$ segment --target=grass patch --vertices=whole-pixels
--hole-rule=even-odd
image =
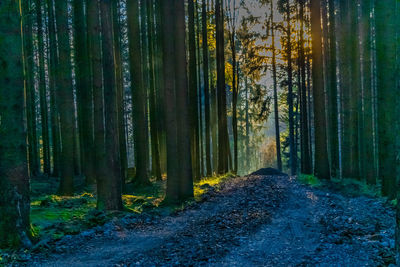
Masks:
[[[364,196],[377,197],[381,197],[381,195],[380,190],[378,186],[368,185],[366,182],[353,179],[346,178],[340,179],[335,178],[331,179],[330,184],[328,185],[330,189],[339,191],[343,193],[344,194],[351,196]]]
[[[335,178],[330,179],[332,180],[319,180],[316,176],[311,175],[299,174],[298,179],[301,183],[312,186],[312,187],[316,187],[333,191],[341,193],[345,195],[356,197],[357,196],[382,197],[380,191],[379,186],[368,185],[366,182],[348,178],[341,179]]]
[[[203,195],[208,192],[211,188],[215,188],[223,182],[227,180],[228,179],[235,177],[235,175],[231,173],[227,173],[227,174],[219,176],[207,177],[194,184],[194,196],[196,201],[200,201],[202,199],[202,195]]]
[[[312,186],[313,187],[319,187],[321,185],[321,181],[316,177],[313,175],[300,174],[298,177],[298,179],[301,183]]]

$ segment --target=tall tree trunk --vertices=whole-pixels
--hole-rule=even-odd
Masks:
[[[175,68],[171,67],[175,65],[175,52],[174,41],[171,37],[174,33],[174,24],[170,22],[173,21],[175,15],[174,6],[162,0],[160,4],[161,6],[162,35],[163,59],[164,89],[165,125],[166,135],[167,157],[167,178],[166,201],[169,202],[179,202],[180,182],[179,176],[180,164],[178,157],[178,150],[177,129],[178,127],[176,107],[175,78]]]
[[[316,0],[311,0],[311,29],[313,34],[312,45],[312,58],[313,62],[312,67],[312,78],[313,86],[314,108],[315,134],[315,166],[314,173],[317,178],[330,179],[330,173],[328,157],[327,140],[326,129],[325,106],[324,84],[323,73],[320,71],[323,64],[322,57],[322,46],[321,15],[320,11],[321,7],[320,1]]]
[[[140,20],[141,42],[142,66],[143,83],[144,111],[145,115],[145,119],[144,123],[145,125],[144,130],[145,130],[144,134],[145,140],[144,139],[145,149],[145,154],[141,155],[144,157],[146,156],[147,166],[147,172],[149,171],[150,163],[150,149],[149,144],[150,146],[149,133],[149,94],[148,96],[150,84],[149,65],[149,57],[148,53],[149,49],[147,35],[147,15],[146,0],[140,0]]]
[[[120,0],[112,0],[112,10],[113,32],[114,47],[115,65],[115,75],[116,81],[115,81],[117,93],[118,120],[119,145],[121,169],[121,173],[122,185],[124,186],[127,175],[128,162],[127,161],[126,133],[125,128],[125,121],[124,117],[125,113],[124,95],[123,72],[123,67],[121,51],[121,40],[120,17],[119,11],[120,5]]]
[[[97,207],[101,209],[112,210],[122,210],[123,207],[121,193],[120,161],[119,146],[118,121],[117,92],[115,82],[115,75],[109,75],[115,73],[113,46],[112,11],[111,0],[101,0],[100,3],[101,17],[102,39],[103,68],[104,86],[104,92],[105,134],[106,169],[106,175],[99,180],[97,186]]]
[[[61,180],[59,189],[59,193],[63,195],[72,195],[74,187],[74,130],[75,126],[74,119],[74,104],[71,67],[71,54],[68,25],[68,5],[66,1],[55,1],[55,8],[59,53],[59,63],[57,67],[57,82],[58,86],[57,91],[58,107],[60,114],[61,136],[62,145],[60,163]]]
[[[280,137],[279,114],[278,99],[278,95],[277,70],[276,57],[275,36],[275,32],[274,15],[273,17],[274,12],[273,1],[270,2],[271,14],[271,33],[272,41],[271,39],[272,61],[272,69],[273,83],[274,105],[274,111],[275,133],[277,163],[278,170],[282,170],[282,163],[281,150]],[[246,107],[246,112],[248,112],[247,109]]]
[[[33,37],[32,32],[33,18],[31,10],[31,1],[24,1],[22,7],[24,15],[23,19],[24,19],[23,29],[24,39],[23,37],[24,45],[24,59],[26,91],[26,109],[27,121],[28,139],[29,171],[30,175],[35,176],[39,174],[39,167],[36,130],[36,109],[35,100],[34,75],[33,68],[34,64],[33,45]]]
[[[42,137],[43,157],[43,172],[46,174],[50,174],[51,169],[49,145],[49,138],[48,115],[47,95],[46,90],[45,69],[44,40],[43,22],[42,15],[42,6],[39,0],[35,0],[36,12],[37,31],[38,47],[38,58],[39,60],[38,65],[39,79],[38,83],[39,91],[40,106],[41,122]]]
[[[191,153],[190,134],[190,129],[191,125],[190,121],[187,77],[186,66],[186,58],[185,35],[186,35],[185,14],[184,2],[180,0],[174,0],[175,16],[174,27],[175,25],[175,51],[180,51],[179,53],[175,53],[175,74],[176,96],[176,104],[178,128],[177,132],[178,148],[178,157],[180,165],[180,193],[179,199],[184,200],[193,197],[193,179]]]
[[[202,7],[202,38],[203,60],[203,64],[204,86],[204,99],[205,121],[205,148],[206,170],[206,176],[212,176],[211,155],[211,151],[210,120],[210,94],[209,65],[209,59],[208,40],[207,17],[207,9],[206,2],[207,1],[203,0]]]
[[[5,0],[0,2],[0,36],[8,36],[0,41],[0,104],[1,118],[0,131],[1,135],[0,142],[0,216],[1,220],[0,227],[0,248],[4,248],[22,245],[29,248],[32,245],[30,241],[30,219],[29,178],[27,166],[27,154],[25,124],[24,109],[25,104],[23,66],[24,62],[22,52],[23,43],[21,39],[21,18],[23,28],[29,20],[26,13],[21,17],[20,8],[22,3],[18,1]],[[24,12],[28,11],[27,5],[24,5]]]
[[[147,8],[148,41],[149,59],[150,86],[149,88],[150,92],[149,94],[150,98],[149,100],[150,104],[150,125],[152,157],[152,165],[153,173],[158,181],[162,180],[161,171],[160,161],[159,142],[159,133],[156,110],[156,96],[155,63],[155,59],[154,54],[155,50],[154,39],[154,23],[153,0],[146,0]]]
[[[89,60],[87,42],[87,32],[84,8],[84,1],[80,0],[74,0],[74,31],[75,65],[75,71],[77,87],[77,91],[80,101],[78,101],[79,108],[78,109],[80,137],[81,147],[83,150],[81,155],[83,158],[82,162],[83,162],[82,168],[86,179],[86,184],[90,185],[95,182],[95,176],[93,162],[93,155],[92,153],[94,144],[93,141],[93,126],[92,95],[92,89],[90,85],[90,77]]]
[[[301,84],[301,98],[300,100],[301,104],[301,108],[300,112],[301,120],[301,172],[305,174],[312,174],[312,164],[310,154],[311,153],[309,143],[310,143],[309,126],[308,118],[307,97],[306,72],[306,64],[304,48],[304,19],[305,21],[304,13],[304,1],[300,1],[299,13],[300,19],[300,47],[299,51],[300,61],[299,68],[300,66]]]
[[[54,12],[54,4],[53,0],[47,0],[48,29],[49,43],[49,79],[50,101],[50,115],[51,121],[52,143],[53,172],[52,173],[53,176],[59,176],[60,166],[60,152],[61,148],[60,137],[60,128],[59,115],[56,97],[57,91],[57,66],[59,61],[58,58],[58,53],[56,35]]]
[[[246,166],[247,170],[245,171],[250,171],[251,167],[250,156],[250,131],[249,112],[249,93],[248,78],[246,75],[245,80],[245,88],[246,94],[245,113],[245,119],[246,139]]]
[[[329,76],[327,92],[328,96],[328,113],[329,137],[330,147],[331,169],[331,173],[332,177],[336,177],[340,174],[339,165],[339,150],[338,117],[337,87],[337,83],[336,44],[336,32],[335,9],[335,0],[328,0],[329,12],[329,49],[329,58],[328,62],[329,66]]]
[[[350,10],[346,12],[351,13],[350,18],[351,16],[350,30],[351,34],[350,45],[350,55],[349,62],[351,70],[351,85],[350,90],[351,104],[350,102],[351,110],[351,118],[350,116],[351,124],[351,178],[357,179],[361,179],[360,160],[360,142],[359,128],[360,124],[361,104],[360,86],[361,88],[360,69],[360,53],[359,40],[358,5],[357,1],[350,1]]]
[[[235,10],[233,10],[232,14],[231,22],[231,31],[229,34],[230,42],[230,46],[232,57],[232,121],[233,139],[234,143],[233,148],[234,152],[233,167],[233,172],[237,174],[238,168],[238,127],[237,110],[238,94],[238,90],[236,81],[238,77],[236,77],[237,72],[236,70],[237,66],[236,37],[236,25],[235,27],[236,19]],[[235,9],[235,2],[233,3],[234,7],[232,8]]]
[[[199,117],[198,110],[198,96],[197,92],[198,88],[197,84],[198,80],[197,73],[197,69],[196,62],[197,64],[196,53],[195,23],[194,4],[193,0],[188,0],[188,25],[189,33],[188,37],[189,53],[189,98],[190,104],[189,104],[191,123],[191,136],[192,158],[193,172],[195,181],[200,179],[199,149],[199,145],[198,118]]]
[[[146,121],[146,108],[145,110],[146,93],[143,82],[142,63],[141,46],[140,40],[139,13],[139,5],[138,1],[127,1],[128,27],[129,49],[130,73],[131,77],[132,97],[133,117],[134,133],[136,177],[136,182],[140,184],[149,184],[148,169],[148,153],[146,142],[147,138],[146,136],[148,132]]]
[[[94,156],[93,158],[96,163],[95,173],[97,181],[105,180],[104,176],[106,175],[105,167],[106,163],[105,154],[105,144],[104,121],[103,90],[103,72],[102,67],[101,44],[101,35],[99,5],[98,0],[88,0],[87,9],[88,18],[87,16],[88,30],[88,43],[91,72],[91,85],[93,93],[93,114],[94,136]]]
[[[341,149],[342,171],[342,176],[348,178],[352,177],[351,150],[352,143],[351,142],[351,110],[350,101],[351,97],[350,90],[351,85],[350,80],[351,75],[350,70],[350,66],[348,61],[350,57],[350,51],[349,47],[350,39],[350,19],[349,4],[348,0],[340,0],[339,3],[340,16],[339,39],[339,67],[340,77],[341,111],[342,121],[341,119],[342,129],[342,144]]]
[[[363,138],[363,151],[364,153],[360,159],[361,160],[366,180],[368,184],[376,184],[375,168],[374,137],[374,127],[373,123],[374,118],[373,109],[372,62],[371,51],[372,53],[371,18],[372,4],[371,0],[361,1],[361,30],[360,34],[362,46],[362,82],[363,108],[362,119],[364,128],[362,132]]]
[[[398,1],[390,0],[375,0],[376,28],[376,50],[378,101],[379,157],[379,175],[382,181],[382,194],[393,200],[396,196],[396,180],[398,176],[397,170],[398,166],[398,151],[395,150],[398,148],[398,132],[393,129],[398,123],[398,114],[396,113],[398,102],[398,91],[394,94],[394,87],[398,89],[399,75],[397,71],[396,42],[397,27],[396,22],[396,16],[399,16],[399,6]]]
[[[216,36],[217,80],[218,118],[218,173],[221,174],[227,173],[229,169],[228,163],[229,145],[229,139],[227,125],[226,100],[225,75],[225,67],[224,44],[224,24],[223,5],[222,0],[216,0],[215,4],[216,24]]]
[[[293,101],[294,97],[293,90],[293,80],[292,51],[292,39],[291,34],[292,36],[291,24],[290,1],[288,0],[286,2],[286,20],[287,24],[286,35],[287,40],[286,49],[287,64],[288,86],[288,93],[287,100],[289,112],[289,141],[290,155],[289,153],[291,175],[295,175],[297,172],[297,158],[295,146],[294,119],[294,108]]]

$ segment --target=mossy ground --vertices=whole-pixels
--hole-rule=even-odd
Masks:
[[[337,178],[333,178],[330,180],[321,180],[316,177],[312,175],[300,174],[298,177],[298,179],[301,183],[309,185],[313,187],[316,187],[324,189],[328,189],[335,192],[336,191],[348,196],[362,196],[377,197],[381,197],[379,185],[368,185],[366,182],[348,178],[339,179]]]
[[[123,212],[111,213],[100,211],[96,209],[96,196],[92,193],[86,192],[84,187],[81,188],[80,192],[71,197],[57,196],[52,188],[56,188],[56,180],[50,180],[47,182],[41,179],[32,183],[33,192],[31,202],[31,217],[32,231],[38,240],[51,240],[58,239],[66,235],[74,235],[98,225],[102,225],[114,217],[123,216],[129,213],[140,214],[144,212],[167,214],[184,208],[185,204],[173,207],[169,206],[161,205],[165,196],[166,181],[155,181],[149,186],[137,188],[131,184],[126,185],[125,192],[131,192],[122,196],[125,209]],[[235,176],[231,174],[227,174],[222,176],[210,177],[205,178],[194,184],[194,189],[195,201],[200,201],[205,193],[211,188],[217,188],[223,181]]]

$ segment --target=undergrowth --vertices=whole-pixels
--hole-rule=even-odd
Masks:
[[[330,180],[322,180],[312,175],[301,174],[297,177],[299,181],[304,184],[323,189],[330,189],[328,190],[339,192],[346,195],[355,197],[358,196],[381,197],[380,188],[376,185],[368,185],[366,182],[348,178],[339,179],[337,178],[333,178]]]
[[[144,212],[159,214],[167,214],[184,209],[191,201],[178,206],[169,206],[161,205],[165,196],[166,181],[154,182],[149,186],[136,188],[131,184],[126,185],[125,191],[131,193],[122,195],[125,210],[122,212],[112,213],[101,211],[96,209],[96,197],[93,193],[82,192],[71,197],[64,197],[51,194],[47,195],[39,195],[32,197],[31,206],[31,215],[32,231],[37,239],[48,241],[56,240],[61,238],[66,235],[74,235],[96,226],[105,224],[108,221],[115,217],[121,217],[127,214],[141,214]],[[227,179],[234,177],[231,173],[222,176],[210,177],[205,178],[194,184],[194,201],[201,201],[204,195],[211,189],[217,189],[220,184]],[[43,181],[39,187],[44,187]]]

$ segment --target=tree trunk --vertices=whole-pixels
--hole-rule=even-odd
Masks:
[[[191,125],[190,121],[187,77],[186,66],[186,58],[185,35],[186,35],[185,14],[184,2],[180,0],[174,0],[175,16],[174,27],[175,25],[175,51],[180,51],[180,53],[175,53],[175,71],[176,99],[177,121],[178,128],[177,132],[178,148],[178,157],[180,165],[180,192],[179,196],[180,200],[185,200],[194,196],[193,187],[193,179],[191,153],[190,134],[190,129]]]
[[[212,176],[211,155],[211,151],[210,120],[210,94],[209,65],[209,58],[208,41],[207,18],[207,9],[206,2],[207,1],[203,0],[202,7],[202,38],[203,60],[203,64],[204,86],[204,99],[205,121],[205,148],[206,170],[206,176]]]
[[[120,174],[123,187],[124,187],[127,176],[127,170],[128,166],[127,157],[126,136],[124,115],[125,115],[124,89],[123,78],[123,67],[121,51],[121,41],[120,16],[119,12],[120,4],[120,0],[112,0],[112,10],[113,32],[114,47],[115,63],[115,81],[117,93],[118,122],[119,144],[120,158],[121,168],[121,174]]]
[[[365,178],[368,184],[376,184],[375,167],[374,138],[374,127],[373,123],[374,118],[373,109],[373,97],[372,74],[372,59],[371,55],[372,49],[372,45],[371,18],[372,4],[371,0],[366,0],[361,2],[361,30],[360,34],[362,46],[362,78],[363,112],[363,131],[361,132],[363,136],[363,151],[364,153],[361,158]]]
[[[189,54],[189,100],[190,104],[189,104],[191,123],[191,136],[192,158],[193,172],[195,181],[200,179],[199,149],[198,140],[199,140],[198,123],[198,103],[197,84],[198,80],[197,73],[197,68],[196,49],[195,26],[194,4],[193,0],[188,0],[188,26],[189,32],[188,36]]]
[[[21,245],[28,247],[32,245],[30,239],[30,219],[29,178],[27,166],[27,154],[25,124],[24,109],[25,104],[23,66],[28,62],[24,62],[22,52],[23,43],[21,39],[21,18],[23,28],[29,20],[25,12],[23,18],[20,12],[21,2],[17,1],[6,0],[0,2],[0,36],[8,36],[0,41],[0,102],[1,118],[0,131],[1,135],[0,142],[0,216],[1,220],[0,227],[0,248],[4,248],[15,247]],[[27,5],[24,5],[24,12],[27,11]]]
[[[336,177],[340,174],[339,165],[339,150],[338,117],[337,87],[337,83],[336,46],[336,32],[335,9],[335,5],[334,0],[328,0],[329,12],[329,58],[328,62],[329,66],[329,78],[328,83],[329,85],[327,89],[328,99],[328,117],[330,150],[331,166],[331,176]]]
[[[152,157],[152,167],[153,173],[158,181],[162,181],[160,161],[159,142],[159,135],[156,108],[156,91],[155,68],[155,59],[154,54],[155,50],[154,39],[154,23],[153,0],[146,0],[147,8],[148,39],[149,59],[150,86],[149,88],[150,92],[149,97],[150,95],[150,125]]]
[[[322,56],[322,45],[321,16],[320,12],[321,6],[320,1],[316,0],[311,0],[311,29],[313,34],[312,45],[312,78],[313,88],[314,106],[315,136],[315,164],[314,173],[316,177],[324,179],[330,179],[330,173],[328,157],[326,127],[324,86],[323,73],[320,71],[323,65]]]
[[[163,56],[164,92],[165,121],[167,156],[167,178],[166,201],[174,203],[179,201],[180,183],[179,177],[180,163],[178,158],[177,121],[176,103],[175,82],[175,68],[171,67],[175,65],[175,52],[174,41],[171,37],[174,33],[174,24],[170,22],[173,21],[175,15],[174,6],[169,4],[162,0],[160,4],[161,5],[162,37]]]
[[[58,109],[60,113],[61,137],[62,145],[60,163],[61,180],[59,189],[59,193],[63,195],[72,195],[74,188],[74,130],[75,126],[74,117],[74,103],[71,68],[71,54],[68,24],[68,5],[66,1],[55,1],[55,10],[58,41],[59,55],[59,63],[57,67],[57,82],[58,86],[57,95],[57,99]]]
[[[114,210],[122,210],[123,207],[121,193],[121,178],[119,146],[118,121],[117,92],[115,82],[115,75],[112,75],[115,71],[113,47],[112,12],[111,0],[100,0],[101,19],[102,39],[103,69],[104,85],[105,140],[106,166],[106,175],[101,177],[102,179],[98,180],[97,189],[97,206],[99,209]]]
[[[52,173],[53,176],[59,176],[60,168],[60,152],[61,148],[60,137],[60,128],[59,115],[57,101],[56,97],[57,91],[57,68],[59,60],[58,59],[56,34],[54,12],[54,4],[53,0],[47,0],[48,27],[49,43],[49,55],[50,59],[49,64],[49,78],[50,100],[50,113],[51,121],[52,143],[53,172]]]
[[[226,100],[225,75],[225,67],[224,44],[224,24],[223,5],[222,0],[216,0],[215,4],[216,24],[216,36],[217,80],[218,118],[218,173],[221,174],[227,173],[229,170],[228,162],[229,146],[229,139],[227,125]]]
[[[96,176],[96,181],[100,181],[107,178],[102,177],[106,175],[105,167],[106,163],[105,154],[105,148],[104,117],[103,94],[103,82],[101,48],[101,40],[100,38],[101,34],[99,14],[99,5],[97,0],[88,0],[87,7],[88,38],[89,42],[88,43],[91,72],[91,85],[93,93],[93,113],[94,135],[94,143],[96,144],[94,147],[94,162],[96,162],[95,174]]]
[[[269,3],[271,4],[270,9],[271,7],[271,33],[272,41],[271,39],[272,61],[272,69],[273,83],[274,105],[274,113],[275,129],[275,133],[277,164],[278,170],[282,171],[282,160],[281,153],[280,134],[279,117],[278,96],[278,92],[277,71],[276,58],[275,35],[274,15],[273,0]],[[246,114],[248,113],[247,108],[246,106]]]
[[[40,105],[41,123],[42,136],[41,136],[43,152],[43,172],[49,175],[51,171],[49,138],[48,115],[47,95],[46,91],[45,68],[44,41],[43,42],[44,35],[43,28],[42,9],[41,0],[35,0],[36,14],[37,29],[38,49],[38,63],[39,81],[38,81]]]
[[[94,144],[93,141],[93,123],[92,100],[92,89],[90,85],[90,76],[88,51],[87,42],[87,33],[84,8],[84,1],[80,0],[74,0],[74,34],[75,62],[75,71],[78,95],[80,101],[78,101],[79,109],[78,115],[80,124],[79,124],[81,147],[83,150],[81,155],[83,158],[82,162],[83,162],[82,168],[85,176],[87,185],[94,184],[95,180],[95,176],[93,162],[93,155],[92,153]]]
[[[34,67],[33,43],[32,28],[33,22],[31,8],[31,1],[24,1],[22,7],[24,15],[23,33],[24,37],[23,39],[24,43],[24,63],[25,71],[26,93],[26,109],[27,121],[28,139],[29,171],[30,175],[35,176],[39,174],[39,166],[37,145],[36,128],[36,109],[35,100],[34,75],[33,67]]]
[[[287,100],[289,112],[289,144],[290,152],[289,156],[291,175],[295,175],[297,172],[297,163],[295,150],[294,118],[294,114],[293,109],[294,111],[293,101],[294,97],[293,92],[293,80],[292,75],[293,77],[292,69],[293,71],[292,62],[292,40],[291,36],[292,34],[291,25],[290,20],[291,22],[290,9],[290,1],[288,0],[286,2],[286,20],[287,24],[286,35],[287,40],[286,49],[287,65],[288,93]]]
[[[378,105],[379,165],[379,175],[382,182],[382,194],[390,199],[396,198],[396,180],[398,177],[397,168],[398,170],[398,151],[395,150],[398,148],[398,132],[392,128],[396,127],[398,122],[398,115],[396,112],[398,104],[398,92],[394,93],[396,87],[398,91],[399,76],[397,71],[396,50],[396,43],[393,39],[396,35],[398,25],[396,25],[396,16],[399,16],[399,6],[398,1],[392,0],[375,0],[376,28],[376,53],[377,73]]]
[[[129,50],[130,72],[131,78],[132,96],[133,118],[134,133],[136,177],[135,179],[138,184],[149,184],[149,179],[147,171],[148,169],[148,152],[146,143],[147,139],[146,135],[148,133],[146,121],[146,110],[145,108],[146,94],[143,81],[141,49],[139,19],[140,16],[139,11],[139,4],[137,0],[127,2],[128,26]]]
[[[300,1],[299,13],[300,19],[300,47],[299,51],[300,61],[299,68],[300,66],[301,82],[301,100],[300,98],[301,106],[301,112],[300,110],[301,121],[301,172],[305,174],[312,174],[312,164],[310,154],[311,153],[309,144],[310,142],[309,127],[307,101],[307,96],[306,73],[306,67],[304,47],[304,17],[304,1]]]

